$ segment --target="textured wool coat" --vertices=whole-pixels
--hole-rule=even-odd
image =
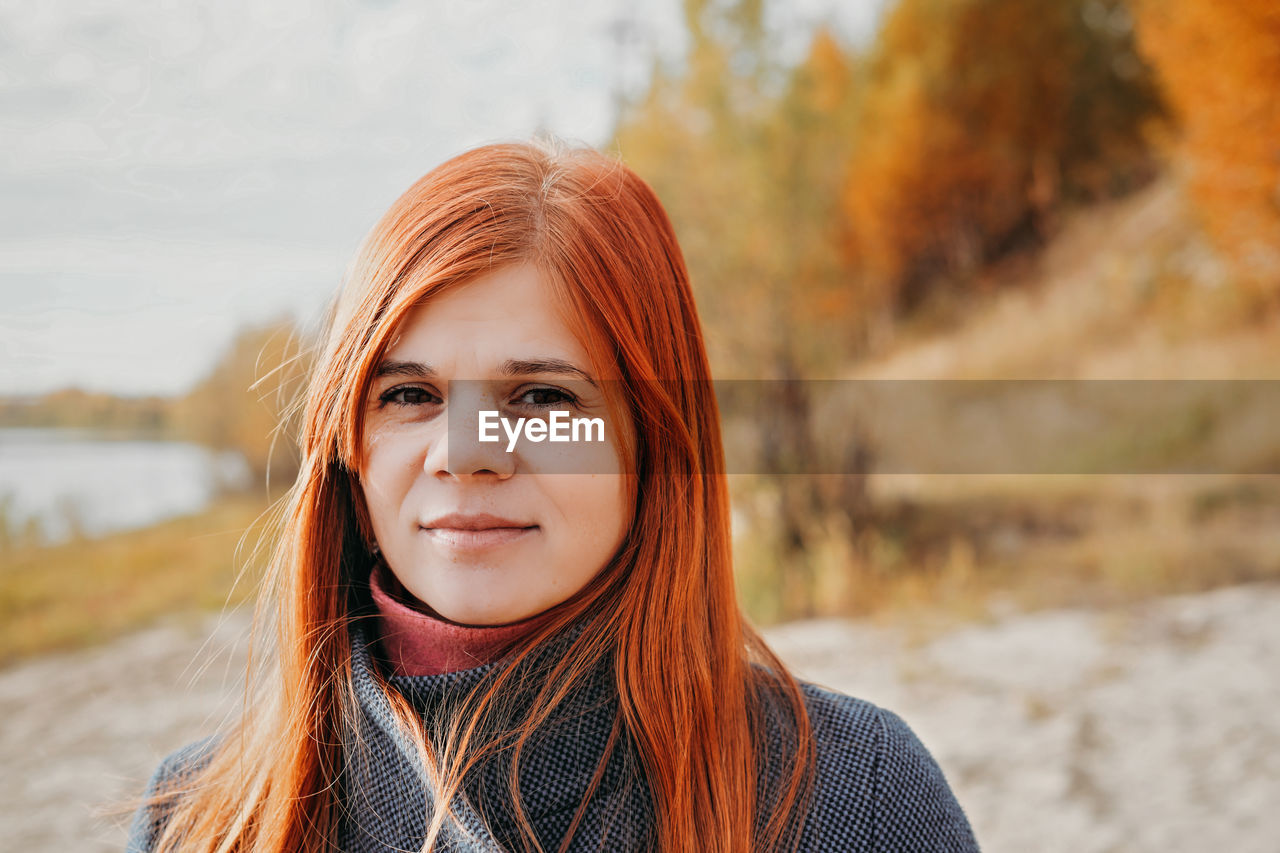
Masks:
[[[964,815],[933,758],[900,717],[866,702],[806,684],[803,688],[816,746],[816,783],[801,836],[801,851],[847,853],[858,851],[977,851],[977,845]],[[421,765],[392,722],[390,701],[372,675],[378,661],[366,629],[356,625],[351,631],[354,684],[361,711],[361,726],[344,741],[344,770],[340,782],[343,813],[335,841],[339,850],[378,853],[420,849],[431,807]],[[579,694],[566,701],[525,747],[519,770],[519,790],[524,809],[544,850],[557,851],[603,755],[619,702],[606,666]],[[570,847],[571,851],[636,851],[651,849],[655,809],[633,744],[624,736],[613,754]],[[465,796],[457,798],[438,849],[486,853],[517,849],[518,831],[506,781],[506,765],[499,757],[467,776]],[[437,676],[391,677],[388,682],[429,720],[463,695],[493,668],[489,666]],[[182,749],[164,761],[152,779],[148,794],[179,782],[202,762],[211,740]],[[165,818],[162,810],[144,808],[134,817],[128,853],[150,851]],[[761,760],[761,797],[775,789],[780,773],[765,757]],[[780,742],[782,715],[766,709],[765,718]],[[511,702],[510,713],[518,716],[521,699]],[[540,654],[555,654],[554,642]]]

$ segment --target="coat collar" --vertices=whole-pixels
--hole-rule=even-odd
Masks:
[[[375,665],[366,629],[358,624],[351,627],[352,677],[358,706],[357,729],[344,742],[343,807],[339,848],[352,851],[419,850],[426,834],[427,814],[436,807],[428,799],[430,789],[425,772],[411,741],[397,727],[390,700],[374,677]],[[466,799],[459,796],[452,805],[453,819],[446,822],[442,837],[442,849],[450,851],[498,851],[502,849]],[[454,685],[479,672],[474,670],[429,678],[442,696]]]
[[[391,702],[375,677],[377,666],[369,624],[354,623],[350,629],[353,683],[359,708],[357,729],[344,741],[343,814],[339,842],[344,851],[418,850],[422,844],[429,814],[437,806],[429,800],[430,785],[412,744],[395,725]],[[526,814],[545,849],[557,849],[601,761],[619,707],[609,665],[603,665],[575,695],[567,698],[524,748],[519,771],[520,794]],[[632,741],[624,735],[610,758],[601,783],[576,834],[573,849],[639,850],[645,847],[653,823],[652,804]],[[498,755],[467,776],[464,792],[453,800],[439,850],[473,853],[494,853],[511,849],[519,835],[506,783],[510,758]],[[436,719],[494,671],[497,663],[435,676],[393,676],[384,680],[426,720]],[[575,636],[572,629],[534,653],[531,662],[534,672],[564,651]],[[504,704],[513,719],[519,719],[529,697],[514,695]]]

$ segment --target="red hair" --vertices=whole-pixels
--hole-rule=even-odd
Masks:
[[[303,466],[284,509],[263,598],[276,604],[276,667],[261,696],[190,787],[171,798],[172,813],[157,849],[325,851],[340,809],[333,787],[343,760],[337,745],[356,714],[347,628],[367,579],[371,534],[359,484],[364,406],[373,371],[409,310],[433,295],[508,264],[532,263],[555,285],[598,371],[620,377],[610,401],[617,423],[632,423],[635,494],[633,522],[615,558],[527,645],[494,671],[443,730],[429,732],[395,691],[384,683],[405,732],[417,743],[440,802],[449,802],[469,768],[500,745],[481,731],[533,648],[574,624],[585,624],[542,680],[528,720],[499,737],[515,751],[511,774],[528,735],[597,667],[610,664],[620,702],[611,748],[625,730],[638,749],[657,815],[654,837],[660,850],[739,851],[795,847],[814,767],[809,725],[798,683],[744,620],[735,595],[718,409],[687,271],[670,222],[650,187],[622,164],[591,150],[554,151],[529,143],[481,147],[451,159],[419,180],[395,202],[366,238],[350,270],[304,402]],[[766,731],[764,702],[782,708],[790,737],[779,753],[776,731]],[[778,790],[757,791],[758,763],[765,754],[775,763]],[[541,849],[523,814],[520,834],[528,850]],[[428,824],[428,849],[446,816],[440,809]]]

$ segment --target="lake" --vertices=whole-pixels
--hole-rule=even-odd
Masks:
[[[164,519],[200,511],[221,491],[248,485],[249,469],[239,453],[218,452],[194,443],[114,437],[86,430],[60,429],[0,428],[0,522],[14,532],[32,529],[43,543],[54,544],[78,534],[97,536],[114,531],[150,525]]]

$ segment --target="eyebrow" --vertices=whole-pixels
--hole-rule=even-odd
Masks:
[[[555,358],[536,358],[528,360],[516,360],[510,359],[505,362],[500,370],[503,375],[511,377],[535,374],[545,374],[576,377],[595,387],[596,383],[590,375],[567,360]]]
[[[500,370],[501,374],[508,377],[513,377],[537,374],[545,374],[576,377],[597,388],[596,382],[590,375],[567,360],[549,357],[528,359],[509,359],[504,362]],[[395,376],[406,376],[416,378],[435,378],[439,374],[431,365],[420,362],[389,360],[383,360],[374,371],[374,377]]]
[[[380,362],[374,372],[374,377],[395,376],[406,376],[416,378],[435,378],[438,374],[433,367],[419,362],[414,362],[391,360],[385,360]]]

